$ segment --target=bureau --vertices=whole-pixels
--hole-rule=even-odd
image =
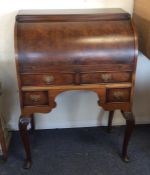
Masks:
[[[134,126],[134,118],[132,112],[133,93],[137,58],[138,51],[136,34],[130,15],[121,9],[91,9],[89,10],[30,10],[20,11],[16,17],[15,30],[15,46],[16,64],[18,81],[20,98],[21,115],[19,121],[19,128],[22,141],[26,155],[25,168],[29,168],[31,165],[31,155],[27,129],[28,124],[32,121],[34,113],[49,113],[56,105],[55,100],[56,96],[65,91],[70,90],[90,90],[96,92],[99,98],[98,104],[105,110],[109,111],[108,130],[111,130],[113,115],[115,110],[120,109],[126,121],[126,127],[122,150],[122,156],[123,160],[128,161],[127,149],[129,140]]]

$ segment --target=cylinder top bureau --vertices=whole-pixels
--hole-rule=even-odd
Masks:
[[[136,66],[138,51],[137,36],[131,18],[130,14],[121,9],[89,9],[83,10],[79,10],[26,10],[20,11],[16,17],[15,30],[15,48],[17,75],[18,81],[20,100],[21,113],[19,121],[19,128],[22,141],[26,155],[25,168],[29,168],[32,161],[30,147],[28,138],[27,127],[29,123],[33,123],[33,117],[34,113],[48,113],[56,106],[55,97],[64,91],[73,90],[90,90],[95,92],[99,98],[98,104],[105,110],[109,111],[108,126],[108,131],[111,130],[114,111],[119,110],[121,111],[126,121],[126,127],[122,150],[122,157],[125,162],[129,160],[127,153],[128,143],[135,123],[132,109],[134,86]]]

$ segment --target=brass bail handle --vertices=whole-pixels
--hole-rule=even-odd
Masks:
[[[106,82],[112,79],[112,75],[108,73],[105,73],[101,75],[101,78]]]
[[[47,75],[46,77],[45,75],[43,79],[46,84],[50,84],[54,81],[54,77],[51,75]]]
[[[30,99],[35,102],[38,102],[40,99],[41,98],[40,95],[30,95]]]
[[[121,100],[123,98],[124,94],[123,92],[119,91],[118,92],[114,92],[113,94],[115,99],[116,98],[117,100]]]

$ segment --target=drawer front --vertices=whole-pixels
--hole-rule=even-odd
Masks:
[[[131,72],[109,72],[111,73],[107,72],[101,73],[95,72],[97,73],[85,73],[81,74],[81,80],[82,84],[89,84],[96,83],[94,84],[103,83],[109,83],[124,82],[130,82],[131,80],[131,74],[132,76]]]
[[[24,106],[34,106],[43,105],[47,105],[49,104],[48,97],[48,92],[46,91],[36,91],[32,92],[30,91],[28,92],[23,92],[23,100]]]
[[[106,97],[107,102],[130,102],[130,98],[131,88],[116,88],[112,89],[107,89],[106,94],[107,92]]]
[[[38,86],[43,85],[62,85],[73,84],[74,78],[73,74],[69,73],[50,73],[48,74],[29,74],[21,75],[21,79],[22,85],[40,85]]]

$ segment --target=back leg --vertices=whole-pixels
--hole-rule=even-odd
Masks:
[[[111,133],[112,129],[112,122],[114,115],[114,111],[110,111],[109,113],[108,124],[108,128],[107,129],[108,133]]]

